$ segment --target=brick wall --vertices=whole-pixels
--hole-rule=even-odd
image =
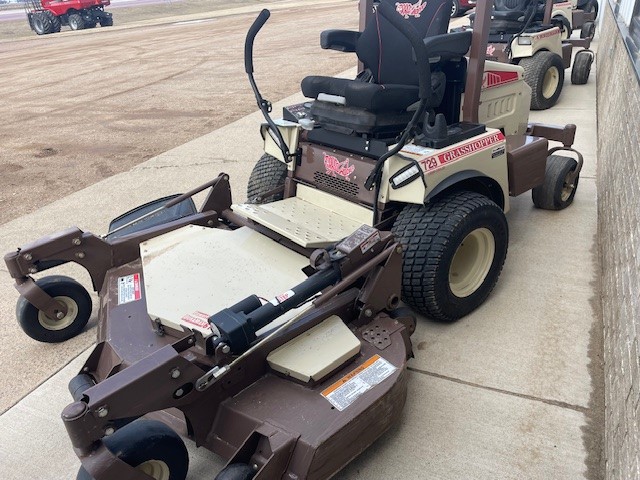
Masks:
[[[607,479],[640,479],[640,352],[639,348],[640,328],[640,87],[610,7],[605,0],[601,10],[603,23],[599,41],[597,67],[598,162],[598,179],[599,251],[602,273],[601,283],[604,332],[605,388],[605,455]]]

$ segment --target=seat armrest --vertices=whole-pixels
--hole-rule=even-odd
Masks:
[[[448,60],[461,57],[467,54],[471,45],[472,30],[459,32],[442,34],[428,37],[424,39],[424,43],[430,58],[439,57],[444,60]]]
[[[330,49],[345,52],[355,52],[357,42],[362,32],[343,30],[326,30],[322,32],[320,41],[322,49]]]

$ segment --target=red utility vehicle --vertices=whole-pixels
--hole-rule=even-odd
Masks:
[[[24,6],[30,27],[39,35],[54,33],[60,31],[62,25],[67,25],[73,30],[79,30],[87,28],[94,28],[98,23],[103,27],[113,25],[112,14],[104,11],[104,7],[110,5],[110,0],[24,0]]]

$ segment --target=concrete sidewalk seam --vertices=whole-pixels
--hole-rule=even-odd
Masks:
[[[543,403],[547,405],[558,407],[575,411],[584,414],[588,414],[591,410],[590,408],[565,402],[543,398],[488,386],[483,385],[444,375],[412,367],[407,367],[408,370],[413,372],[422,374],[444,380],[493,392],[507,395],[519,398]]]
[[[232,161],[228,159],[218,158],[210,161],[199,163],[190,164],[170,165],[152,165],[142,166],[142,164],[131,169],[134,170],[157,170],[169,168],[177,168],[181,169],[187,167],[194,167],[212,165],[220,163],[230,162]]]

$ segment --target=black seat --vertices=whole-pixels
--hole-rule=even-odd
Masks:
[[[343,126],[350,125],[358,132],[368,132],[383,124],[387,129],[390,123],[402,124],[412,114],[406,109],[418,101],[418,71],[410,42],[376,10],[369,19],[363,32],[332,30],[322,32],[321,39],[322,48],[356,53],[366,70],[355,80],[339,79],[323,76],[308,76],[302,80],[302,92],[307,97],[321,100],[314,102],[316,112],[321,110],[323,123],[330,122],[332,114]],[[409,22],[423,38],[447,32],[451,8],[451,0],[416,1],[412,3],[399,3],[395,0],[381,0],[390,5]],[[432,70],[432,88],[436,93],[430,107],[436,107],[442,100],[447,79],[442,72]],[[351,125],[351,119],[356,117],[354,109],[366,110],[364,124]],[[324,102],[322,94],[341,98],[329,98]]]
[[[544,14],[544,3],[539,0],[495,0],[490,29],[490,34],[515,34],[520,32],[527,24],[531,25],[534,22],[541,22]]]

